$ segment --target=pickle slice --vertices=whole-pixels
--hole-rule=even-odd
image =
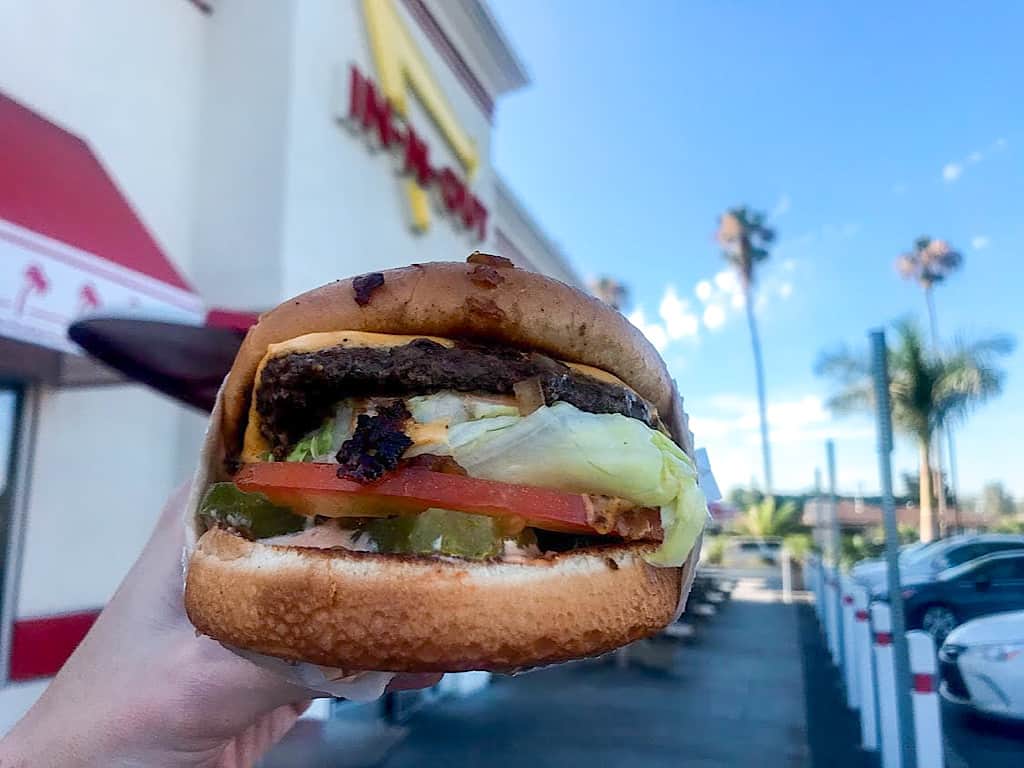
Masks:
[[[214,483],[206,493],[201,504],[199,518],[207,529],[219,524],[233,528],[249,538],[260,539],[300,531],[305,527],[305,518],[295,514],[285,507],[274,505],[263,494],[242,492],[231,482]]]
[[[431,507],[421,514],[371,520],[363,528],[381,552],[415,554],[442,554],[475,559],[482,559],[498,555],[502,548],[503,536],[494,518]]]

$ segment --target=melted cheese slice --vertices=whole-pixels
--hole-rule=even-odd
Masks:
[[[409,335],[356,331],[335,331],[305,334],[286,341],[269,345],[257,369],[253,391],[258,392],[264,367],[270,359],[294,353],[310,353],[333,347],[358,348],[387,348],[404,346],[418,339],[427,339],[451,349],[456,343],[448,338],[424,335]],[[242,462],[249,463],[263,461],[272,448],[260,430],[260,416],[256,409],[256,397],[251,399],[241,458]],[[406,431],[415,444],[436,444],[446,441],[447,423],[439,421],[425,424],[410,423]],[[629,388],[621,379],[600,369],[588,365],[561,361],[573,371],[607,383]]]

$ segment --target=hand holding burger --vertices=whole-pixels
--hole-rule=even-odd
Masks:
[[[189,513],[194,542],[187,573],[186,609],[196,629],[237,650],[348,671],[428,672],[474,669],[506,671],[602,653],[658,630],[672,620],[685,598],[695,559],[691,555],[707,514],[691,457],[684,413],[664,363],[640,332],[609,306],[555,280],[514,268],[504,259],[474,253],[467,262],[418,265],[339,281],[285,302],[263,316],[248,334],[222,390]]]

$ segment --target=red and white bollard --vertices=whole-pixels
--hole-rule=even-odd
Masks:
[[[878,748],[878,724],[873,660],[872,655],[872,639],[868,608],[869,596],[866,587],[854,584],[851,591],[853,599],[854,617],[853,627],[856,665],[858,684],[861,737],[861,748],[875,752]]]
[[[892,631],[890,607],[886,602],[871,602],[870,609],[878,702],[878,714],[881,748],[882,768],[901,768],[901,752],[896,695],[894,650],[892,643]]]
[[[941,720],[941,710],[937,689],[937,670],[936,651],[932,635],[916,629],[906,634],[909,656],[912,684],[911,698],[913,711],[917,761],[919,768],[941,768],[944,764],[944,753]]]
[[[843,672],[847,702],[847,706],[853,710],[858,710],[860,702],[858,670],[855,647],[854,612],[854,602],[852,592],[853,582],[848,576],[841,576],[839,582],[841,590],[843,660]]]

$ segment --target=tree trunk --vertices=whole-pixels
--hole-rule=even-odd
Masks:
[[[929,542],[938,538],[937,521],[933,510],[932,471],[930,461],[930,441],[926,438],[921,438],[919,442],[920,465],[919,470],[919,482],[920,510],[919,527],[920,541]]]
[[[945,535],[947,522],[945,483],[946,462],[944,440],[944,432],[948,440],[951,463],[955,454],[954,447],[954,439],[951,428],[945,426],[937,428],[934,435],[936,464],[933,486],[937,501],[939,530]],[[940,355],[940,349],[936,310],[932,284],[925,284],[924,289],[930,328],[932,354]]]
[[[762,354],[753,303],[751,284],[749,280],[744,280],[744,287],[745,305],[753,353],[758,400],[765,489],[765,494],[771,497],[773,490],[770,449],[766,409],[766,397]]]
[[[934,298],[931,285],[925,285],[924,290],[929,321],[931,339],[933,351],[938,352],[939,341],[938,336],[937,316],[934,302]]]

